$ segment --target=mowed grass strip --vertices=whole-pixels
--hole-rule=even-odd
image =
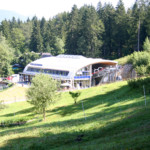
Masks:
[[[2,100],[6,102],[6,101],[10,101],[21,100],[26,98],[26,92],[27,88],[18,86],[16,85],[13,86],[5,90],[0,92],[0,100]]]
[[[143,95],[143,91],[131,89],[128,86],[126,81],[123,82],[120,82],[111,84],[107,84],[100,86],[89,88],[90,89],[81,90],[81,95],[78,100],[76,105],[74,105],[74,102],[68,92],[64,92],[59,100],[47,109],[46,117],[46,121],[44,122],[41,121],[41,115],[39,114],[34,115],[33,108],[31,105],[26,102],[21,102],[8,105],[8,107],[0,111],[0,119],[5,120],[13,118],[26,117],[30,117],[35,120],[26,124],[26,125],[8,128],[0,128],[0,148],[5,150],[6,149],[19,149],[23,150],[28,149],[38,149],[71,150],[85,149],[87,150],[100,149],[104,150],[109,149],[150,149],[150,97],[147,92],[146,101],[147,99],[147,104],[145,107],[145,100]],[[83,104],[85,112],[83,110],[82,104]]]

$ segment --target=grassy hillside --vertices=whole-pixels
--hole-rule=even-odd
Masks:
[[[27,98],[25,96],[26,88],[24,87],[20,87],[16,85],[15,85],[11,87],[6,90],[2,91],[0,91],[0,102],[2,100],[6,102],[7,101],[21,100]]]
[[[121,82],[99,86],[83,90],[81,95],[79,98],[77,105],[75,105],[73,100],[67,92],[62,94],[62,98],[57,102],[50,107],[47,111],[46,117],[47,117],[45,122],[41,122],[41,115],[34,115],[32,106],[26,102],[20,102],[9,105],[4,109],[0,111],[0,121],[4,121],[17,118],[24,117],[29,117],[35,120],[22,126],[0,128],[0,149],[5,150],[11,149],[16,150],[34,150],[45,150],[49,149],[58,150],[93,150],[122,149],[149,149],[150,147],[150,93],[146,93],[147,104],[145,107],[145,100],[141,89],[136,90],[130,89],[125,81]],[[85,116],[82,107],[82,101],[84,106],[85,112]]]
[[[119,65],[123,65],[127,64],[131,56],[132,55],[127,55],[129,56],[125,56],[115,60],[116,61],[117,61]]]

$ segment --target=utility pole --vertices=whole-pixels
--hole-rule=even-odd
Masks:
[[[140,19],[139,19],[138,32],[138,52],[140,48]]]

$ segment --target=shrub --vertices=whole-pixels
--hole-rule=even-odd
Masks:
[[[133,89],[142,89],[144,84],[146,90],[149,92],[150,90],[150,77],[146,77],[148,78],[143,78],[133,79],[128,81],[128,85]]]
[[[74,104],[77,104],[77,100],[78,98],[81,94],[81,92],[80,91],[72,92],[70,91],[69,93],[74,100]]]
[[[147,71],[147,67],[143,65],[139,66],[136,66],[135,71],[136,69],[136,72],[140,75],[145,75]]]
[[[150,53],[146,52],[134,52],[133,55],[132,53],[128,59],[128,63],[132,64],[135,69],[136,70],[138,74],[143,75],[150,73]]]

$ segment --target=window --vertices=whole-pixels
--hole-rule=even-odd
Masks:
[[[28,66],[27,71],[32,72],[42,72],[48,74],[54,75],[67,76],[69,73],[69,71],[53,70],[49,69],[45,69],[35,68],[29,67]]]

